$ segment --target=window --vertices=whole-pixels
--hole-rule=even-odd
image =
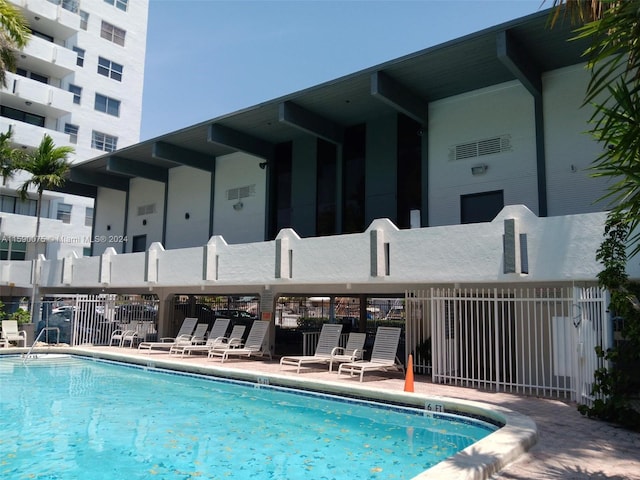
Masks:
[[[94,131],[92,133],[92,148],[108,152],[114,152],[117,148],[117,137],[105,134],[105,133]]]
[[[83,257],[90,257],[91,255],[91,247],[83,247]]]
[[[120,101],[100,94],[96,93],[95,98],[95,102],[94,106],[95,110],[99,111],[115,116],[119,116]]]
[[[421,163],[422,155],[422,138],[418,133],[422,127],[419,123],[403,114],[399,114],[397,126],[397,165],[396,194],[397,201],[396,210],[396,225],[401,228],[411,228],[411,212],[422,210],[422,167]]]
[[[43,83],[48,84],[48,82],[49,78],[43,75],[26,70],[22,68],[17,68],[16,70],[16,74]]]
[[[123,66],[119,64],[102,57],[99,57],[98,62],[97,72],[102,75],[109,77],[118,81],[121,81],[122,79]]]
[[[107,4],[113,5],[117,8],[123,11],[127,11],[128,5],[128,0],[104,0]]]
[[[79,0],[47,0],[51,3],[58,5],[62,5],[63,8],[70,11],[74,13],[78,13]]]
[[[90,207],[86,207],[85,212],[85,226],[91,227],[93,225],[94,209],[95,208]]]
[[[27,112],[4,106],[0,106],[0,116],[1,116],[41,127],[45,127],[45,117],[33,114]]]
[[[26,242],[19,242],[3,240],[0,243],[0,260],[25,260],[26,256]]]
[[[57,214],[56,218],[66,224],[70,223],[71,219],[71,215],[72,205],[63,203],[59,203],[57,209]]]
[[[37,31],[32,29],[31,34],[35,37],[37,37],[50,42],[53,43],[55,38],[51,36],[42,32]]]
[[[102,21],[101,32],[101,37],[106,39],[121,46],[124,46],[125,40],[126,31],[115,26],[107,22]]]
[[[365,175],[366,141],[366,124],[361,124],[346,129],[343,150],[342,182],[343,204],[343,233],[353,233],[365,231]]]
[[[73,84],[69,84],[68,91],[72,93],[73,93],[73,101],[76,105],[81,103],[81,98],[82,88],[78,86]]]
[[[85,50],[78,47],[74,46],[73,51],[77,53],[77,58],[76,62],[77,66],[81,66],[82,67],[84,66]]]
[[[7,213],[15,213],[16,201],[16,197],[11,196],[7,195],[0,195],[0,211]]]
[[[78,134],[79,127],[76,125],[65,123],[64,132],[70,136],[70,142],[74,144],[77,144]]]
[[[87,31],[88,27],[89,13],[85,11],[80,10],[79,12],[80,20],[80,28]]]

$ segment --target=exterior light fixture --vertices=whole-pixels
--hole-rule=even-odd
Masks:
[[[481,175],[485,173],[488,168],[489,167],[485,164],[480,164],[471,167],[471,171],[472,175]]]
[[[233,209],[237,211],[239,211],[243,209],[243,205],[244,206],[242,201],[238,201],[237,203],[233,204]]]

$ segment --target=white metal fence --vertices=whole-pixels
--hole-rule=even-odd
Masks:
[[[434,382],[518,393],[565,398],[589,404],[593,401],[590,394],[595,370],[604,364],[595,354],[595,347],[609,348],[612,342],[611,323],[607,312],[608,300],[606,292],[599,288],[550,287],[546,288],[433,288],[427,291],[412,291],[406,293],[407,325],[407,352],[414,352],[416,373],[431,373]]]
[[[36,335],[45,327],[57,327],[60,332],[60,341],[74,346],[83,344],[108,345],[112,334],[117,329],[137,330],[137,338],[141,341],[155,340],[157,336],[157,300],[134,295],[75,295],[64,299],[64,301],[44,302],[42,318],[37,328]],[[40,337],[41,341],[54,342],[57,334],[47,331]]]

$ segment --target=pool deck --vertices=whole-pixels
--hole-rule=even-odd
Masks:
[[[426,377],[415,375],[414,386],[415,394],[447,398],[469,402],[478,402],[519,413],[534,421],[537,427],[537,442],[526,452],[488,478],[495,480],[601,479],[614,480],[640,480],[640,433],[631,432],[607,423],[586,418],[579,413],[574,403],[550,399],[484,391],[476,389],[434,384]],[[299,374],[295,374],[295,368],[285,366],[281,371],[278,359],[230,359],[222,365],[216,360],[211,361],[202,356],[193,356],[182,359],[161,352],[141,353],[134,349],[111,347],[75,347],[64,351],[90,352],[109,356],[137,358],[143,358],[152,363],[177,362],[204,368],[219,367],[237,372],[238,376],[262,374],[266,376],[286,377],[315,384],[323,383],[334,388],[342,384],[349,387],[373,389],[391,394],[403,393],[405,381],[403,374],[396,372],[380,373],[376,372],[366,373],[362,384],[354,377],[329,373],[327,367],[321,365],[302,368]],[[476,471],[466,478],[487,478]],[[24,350],[11,348],[0,351],[18,353]],[[61,348],[47,348],[49,352],[61,352]]]

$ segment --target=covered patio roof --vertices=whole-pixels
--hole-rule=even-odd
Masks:
[[[337,79],[157,137],[74,165],[64,189],[70,193],[95,194],[97,186],[127,191],[130,178],[140,177],[162,182],[167,182],[169,169],[183,165],[213,172],[216,157],[239,151],[252,154],[268,162],[272,159],[275,145],[306,135],[312,135],[337,144],[342,143],[344,128],[395,112],[401,112],[426,126],[429,103],[442,99],[518,79],[534,96],[542,93],[542,73],[584,62],[582,55],[589,43],[585,40],[568,41],[575,35],[568,19],[561,20],[551,29],[549,25],[549,9],[496,26],[371,67]]]

